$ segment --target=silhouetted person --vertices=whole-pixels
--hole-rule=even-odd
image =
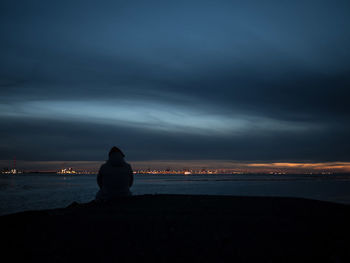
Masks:
[[[109,153],[109,157],[108,161],[100,167],[99,172],[97,176],[97,182],[100,189],[96,195],[96,200],[101,201],[107,201],[118,197],[131,195],[130,188],[133,184],[133,172],[131,166],[124,159],[125,155],[123,153],[120,149],[116,147],[112,147]]]

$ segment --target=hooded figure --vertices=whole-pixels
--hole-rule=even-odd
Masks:
[[[97,176],[97,182],[100,189],[96,195],[96,200],[101,201],[106,201],[115,198],[123,196],[128,196],[132,194],[129,189],[133,183],[133,172],[131,167],[124,159],[125,156],[121,150],[117,147],[113,147],[109,153],[109,157],[108,161],[100,167],[99,172]]]

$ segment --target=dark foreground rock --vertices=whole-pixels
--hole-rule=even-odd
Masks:
[[[311,200],[287,198],[164,195],[138,196],[126,198],[103,204],[73,204],[67,208],[41,211],[29,211],[0,217],[2,248],[2,259],[8,258],[7,262],[14,262],[18,260],[22,262],[82,262],[86,261],[105,262],[132,262],[137,260],[143,262],[222,262],[350,262],[350,219],[350,206]]]

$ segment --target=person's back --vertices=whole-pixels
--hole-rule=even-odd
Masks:
[[[97,182],[100,188],[100,189],[96,195],[96,200],[102,201],[103,200],[110,200],[118,197],[131,195],[130,188],[133,183],[133,172],[131,166],[125,162],[124,158],[124,154],[117,148],[113,147],[109,154],[109,159],[106,163],[102,165],[99,171],[97,178]]]

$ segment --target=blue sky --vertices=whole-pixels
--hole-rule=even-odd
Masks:
[[[313,161],[349,161],[349,137],[350,31],[349,1],[256,1],[73,1],[1,1],[0,8],[1,51],[0,70],[0,161],[15,158],[30,161],[76,160],[91,161],[104,159],[109,148],[114,145],[120,146],[127,154],[128,159],[136,161],[163,160]]]

